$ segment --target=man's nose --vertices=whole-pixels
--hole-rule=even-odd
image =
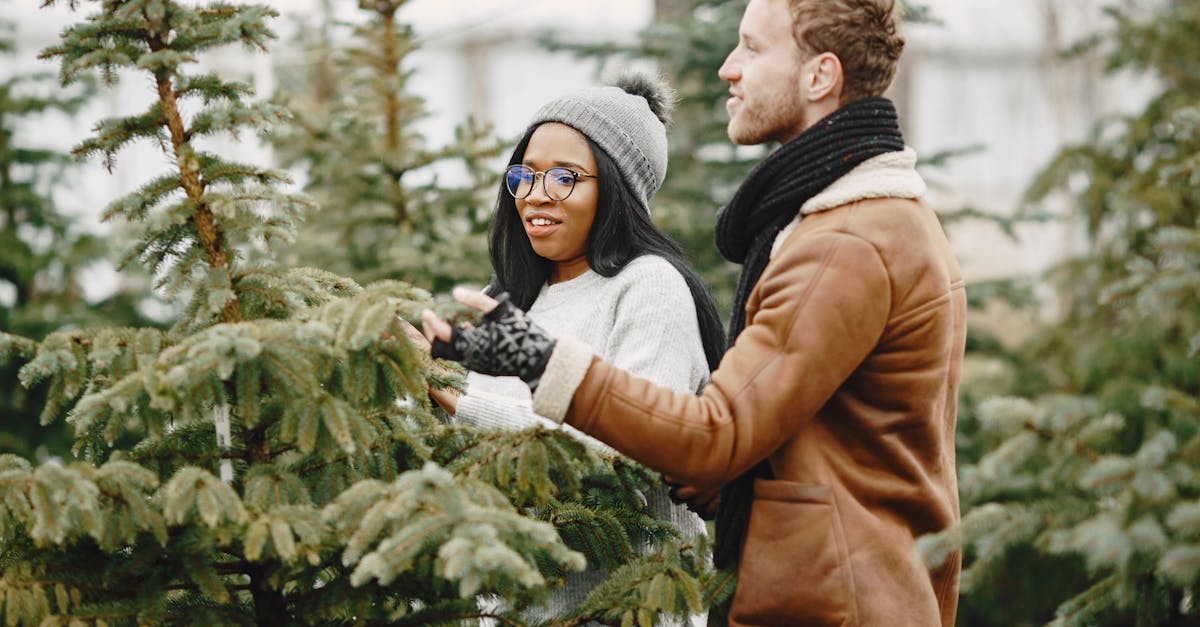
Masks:
[[[736,61],[735,56],[736,50],[729,53],[718,70],[718,77],[723,80],[731,82],[740,78],[740,66]]]

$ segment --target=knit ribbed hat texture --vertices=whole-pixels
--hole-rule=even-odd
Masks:
[[[616,80],[616,85],[586,88],[560,97],[546,104],[537,111],[529,125],[530,129],[547,122],[559,122],[575,128],[600,146],[614,161],[643,208],[649,213],[649,201],[661,186],[665,178],[668,160],[666,126],[675,101],[674,91],[658,78],[642,75],[629,75]]]

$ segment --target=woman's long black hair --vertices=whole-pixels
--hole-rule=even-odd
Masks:
[[[591,139],[587,139],[597,165],[599,192],[596,214],[587,239],[585,256],[591,269],[602,276],[613,277],[630,262],[643,255],[656,255],[668,261],[683,277],[693,298],[703,347],[710,371],[716,369],[725,349],[725,335],[712,297],[696,273],[692,270],[682,249],[650,219],[647,213],[639,204],[611,157]],[[527,311],[552,273],[553,262],[536,254],[529,241],[513,198],[501,183],[490,233],[489,249],[494,275],[491,292],[497,293],[506,291],[515,305]],[[508,165],[520,164],[535,127],[529,129],[513,151]]]

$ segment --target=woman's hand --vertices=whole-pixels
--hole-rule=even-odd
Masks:
[[[432,310],[426,309],[421,313],[424,332],[427,343],[432,343],[437,340],[447,343],[451,342],[452,328],[449,323],[441,319]],[[462,304],[486,314],[492,312],[497,306],[499,302],[481,291],[476,291],[463,288],[454,288],[453,293],[455,300]]]
[[[428,388],[429,396],[451,416],[456,414],[457,403],[460,396],[459,392],[453,389],[443,388],[434,388],[432,386]],[[399,323],[407,338],[414,344],[426,352],[430,350],[431,346],[430,342],[423,333],[403,318],[398,318]]]
[[[426,351],[430,350],[430,342],[423,333],[405,319],[398,316],[396,317],[406,337],[415,345]]]

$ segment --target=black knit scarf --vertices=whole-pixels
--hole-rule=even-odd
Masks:
[[[890,100],[878,97],[852,102],[831,114],[783,145],[756,166],[736,192],[731,201],[719,214],[716,229],[716,243],[723,257],[742,265],[728,335],[730,347],[745,326],[745,309],[750,293],[767,265],[772,244],[777,235],[797,214],[802,204],[861,163],[880,154],[902,150],[904,145],[895,108]],[[719,569],[736,565],[749,517],[755,478],[772,476],[766,460],[722,488],[716,522],[714,562]]]

